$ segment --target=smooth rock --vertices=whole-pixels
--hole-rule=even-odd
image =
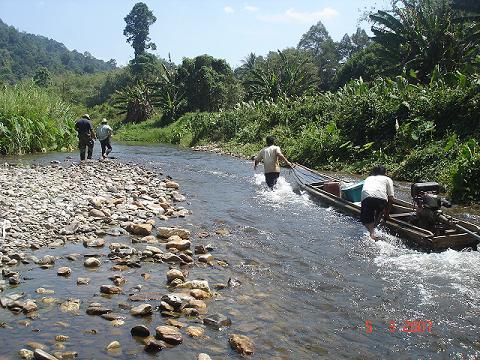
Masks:
[[[89,284],[90,280],[90,278],[81,278],[80,276],[77,280],[77,285],[85,285]]]
[[[88,257],[84,262],[84,266],[88,268],[93,268],[101,266],[101,262],[99,259],[92,257]]]
[[[83,245],[86,247],[90,247],[95,248],[103,247],[105,244],[105,239],[101,238],[97,238],[99,239],[87,239],[83,241]]]
[[[253,354],[255,349],[253,341],[249,338],[247,336],[235,334],[231,334],[230,336],[229,334],[229,343],[232,348],[240,354],[243,355],[249,355]]]
[[[179,270],[175,269],[172,269],[168,271],[166,275],[167,277],[167,282],[169,283],[176,279],[179,279],[183,281],[181,282],[185,281],[185,277],[183,273]]]
[[[190,326],[186,328],[186,332],[189,336],[194,337],[200,337],[204,335],[204,329],[200,327]]]
[[[215,315],[210,315],[204,318],[203,320],[204,324],[219,329],[223,327],[226,327],[231,325],[231,319],[224,315],[220,314],[213,314]]]
[[[25,349],[21,349],[19,352],[19,355],[21,359],[28,360],[34,359],[34,352],[30,350]]]
[[[71,273],[71,269],[68,267],[60,267],[57,271],[57,275],[60,276],[65,276],[65,277],[70,275]]]
[[[149,304],[143,304],[136,307],[133,307],[130,311],[131,315],[136,316],[148,316],[152,314],[153,312],[152,306]]]
[[[58,360],[57,358],[50,354],[40,349],[36,349],[34,352],[34,359],[37,360]]]
[[[164,341],[168,344],[175,345],[177,345],[183,342],[183,338],[181,334],[177,328],[176,327],[168,326],[160,326],[156,328],[156,338]]]
[[[202,300],[207,299],[211,297],[211,294],[203,290],[199,289],[193,289],[190,291],[190,295],[196,299]]]
[[[212,262],[214,259],[214,258],[210,253],[206,253],[208,254],[200,255],[198,258],[199,262],[207,263],[207,264]]]
[[[60,305],[60,310],[64,312],[74,312],[79,310],[80,308],[80,300],[78,299],[69,299]]]
[[[141,325],[136,325],[138,326],[134,326],[130,331],[132,336],[145,337],[151,336],[150,335],[150,331],[147,326]]]
[[[146,352],[151,353],[155,353],[160,351],[167,347],[165,343],[163,341],[159,341],[154,339],[148,339],[146,342],[144,349]]]
[[[178,288],[199,289],[211,293],[210,288],[207,280],[191,280],[193,281],[188,281],[183,283],[183,284],[178,285],[177,288]]]
[[[183,239],[188,239],[190,236],[190,231],[189,231],[185,229],[175,228],[163,227],[159,227],[158,230],[158,237],[167,239],[171,237],[172,236],[176,235]]]
[[[212,360],[210,356],[208,354],[202,353],[198,355],[197,360]]]
[[[181,239],[179,240],[175,240],[167,242],[166,247],[166,249],[170,249],[174,248],[180,251],[183,251],[189,249],[191,245],[191,242],[188,240]]]
[[[106,294],[119,294],[122,292],[122,288],[112,285],[101,285],[100,290],[101,293]]]
[[[120,342],[116,341],[114,341],[110,343],[106,348],[108,351],[120,348],[121,346]]]

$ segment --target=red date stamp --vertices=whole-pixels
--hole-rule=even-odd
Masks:
[[[406,320],[402,322],[397,323],[396,321],[391,320],[388,324],[387,328],[389,332],[393,333],[397,332],[410,333],[431,333],[432,329],[433,322],[430,320]],[[376,330],[376,326],[374,324],[371,320],[365,320],[365,330],[367,334],[372,334]]]

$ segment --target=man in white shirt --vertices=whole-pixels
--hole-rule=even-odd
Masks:
[[[386,221],[388,219],[393,202],[394,195],[393,180],[386,176],[386,170],[384,166],[380,165],[374,167],[370,176],[365,180],[362,191],[361,198],[361,221],[368,230],[372,239],[376,241],[374,230],[380,221],[382,213]]]
[[[96,135],[100,142],[102,150],[102,158],[106,159],[108,155],[112,150],[111,141],[111,137],[113,132],[112,128],[107,124],[107,121],[104,117],[103,119],[100,126],[98,127],[96,131]]]
[[[266,141],[267,147],[264,148],[259,152],[254,161],[254,169],[256,169],[259,163],[263,160],[264,166],[265,180],[270,189],[273,189],[279,177],[280,171],[279,159],[282,160],[290,167],[292,166],[282,153],[280,148],[277,146],[275,146],[275,138],[272,136],[267,136]]]

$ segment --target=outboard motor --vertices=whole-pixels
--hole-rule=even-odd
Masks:
[[[411,195],[414,202],[417,215],[421,225],[431,229],[437,235],[445,233],[446,224],[440,220],[442,214],[441,207],[451,207],[451,203],[442,198],[439,194],[442,188],[437,182],[424,182],[422,183],[414,183],[411,187]]]

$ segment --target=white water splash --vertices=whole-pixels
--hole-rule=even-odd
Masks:
[[[474,251],[462,251],[448,250],[441,253],[426,253],[413,250],[399,244],[400,240],[381,232],[379,242],[370,242],[377,252],[374,261],[382,275],[387,279],[398,281],[416,292],[422,304],[433,305],[442,299],[445,294],[452,296],[459,295],[470,303],[474,308],[480,308],[480,279],[478,275],[480,271],[480,252]]]
[[[275,207],[281,207],[287,204],[296,204],[308,207],[314,206],[314,204],[305,192],[299,194],[294,192],[290,183],[288,183],[284,177],[280,176],[273,190],[270,190],[266,184],[264,175],[256,173],[254,176],[253,180],[258,189],[258,197],[269,202]]]

